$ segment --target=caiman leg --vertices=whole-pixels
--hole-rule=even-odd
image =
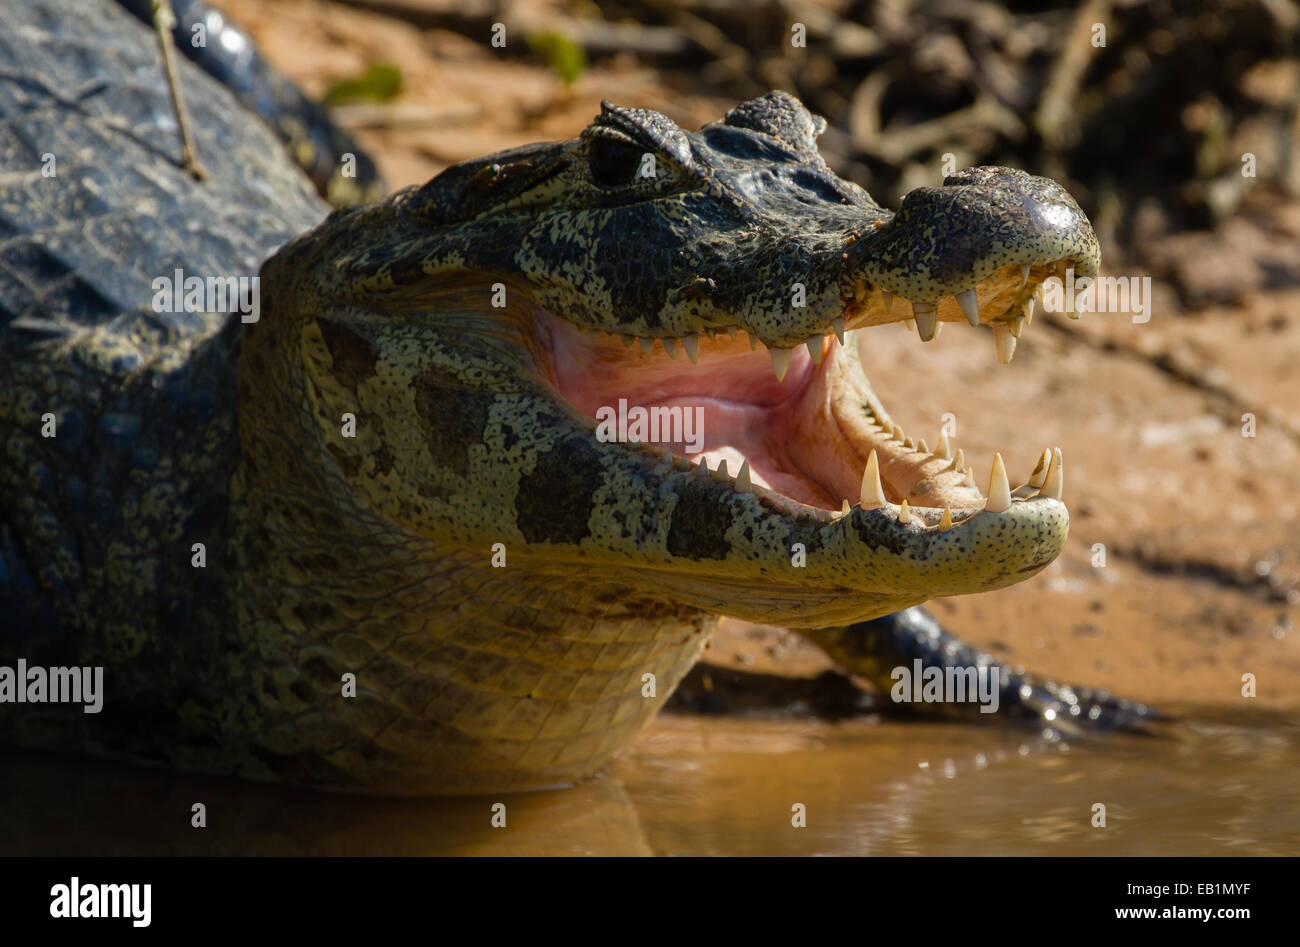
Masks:
[[[847,626],[800,632],[827,652],[845,671],[866,678],[885,695],[884,705],[926,715],[968,720],[993,718],[1039,725],[1065,735],[1076,736],[1091,730],[1144,730],[1143,723],[1166,718],[1144,705],[1113,696],[1105,691],[1061,684],[1004,664],[985,652],[964,643],[942,628],[934,617],[918,606],[885,616]],[[901,667],[911,674],[918,659],[923,672],[931,667],[941,672],[971,668],[997,669],[998,697],[996,713],[981,713],[978,701],[898,702],[891,699],[901,677],[894,670]]]

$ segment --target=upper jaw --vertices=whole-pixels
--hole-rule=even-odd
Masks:
[[[1010,363],[1022,330],[1031,323],[1044,280],[1073,269],[1081,275],[1096,275],[1100,264],[1100,248],[1090,222],[1069,193],[1052,180],[1005,168],[976,167],[951,175],[940,188],[918,188],[907,195],[897,215],[870,228],[846,253],[850,323],[859,326],[906,320],[924,342],[936,338],[946,321],[990,325],[999,362]]]
[[[949,176],[941,187],[921,187],[907,193],[896,216],[876,223],[850,251],[846,269],[878,288],[928,305],[964,292],[1007,265],[1036,266],[1064,260],[1087,276],[1096,272],[1100,262],[1100,247],[1089,221],[1070,194],[1055,181],[1009,168],[973,167]]]
[[[936,338],[945,321],[991,326],[996,356],[1004,363],[1010,362],[1023,329],[1031,323],[1043,282],[1071,267],[1080,275],[1096,275],[1100,262],[1099,244],[1087,218],[1067,191],[1051,180],[1013,169],[976,167],[951,175],[940,188],[920,187],[907,194],[898,213],[891,215],[873,204],[843,206],[824,219],[808,220],[809,233],[788,233],[770,220],[771,232],[753,233],[727,266],[757,268],[733,274],[682,272],[682,285],[666,293],[648,330],[647,319],[604,312],[594,324],[585,316],[574,316],[575,325],[623,335],[625,342],[684,354],[694,362],[703,338],[716,334],[748,333],[752,346],[766,346],[778,380],[785,374],[794,351],[806,347],[812,358],[850,329],[896,321],[913,323],[922,342]],[[762,257],[774,246],[796,244],[804,258],[793,270],[786,261]],[[799,289],[803,304],[792,302],[791,287]]]

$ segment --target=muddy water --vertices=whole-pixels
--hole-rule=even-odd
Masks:
[[[469,800],[378,800],[315,794],[204,779],[116,764],[29,753],[6,753],[0,797],[0,854],[134,854],[138,853],[579,855],[584,854],[1121,855],[1300,854],[1300,798],[1295,791],[1295,774],[1300,771],[1300,715],[1221,718],[1184,709],[1183,722],[1163,738],[1112,737],[1086,744],[1054,745],[1018,732],[977,727],[856,721],[840,724],[666,715],[603,777],[567,790]],[[190,828],[191,805],[206,804],[208,828]],[[492,803],[505,803],[505,828],[491,827]],[[1106,827],[1092,827],[1094,804],[1106,806]],[[793,806],[802,804],[807,827],[792,827]]]

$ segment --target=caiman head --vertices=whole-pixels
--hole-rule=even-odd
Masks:
[[[689,133],[658,113],[607,105],[574,141],[527,146],[461,164],[382,203],[340,213],[285,248],[263,268],[263,318],[244,341],[240,401],[279,404],[240,415],[251,490],[293,484],[302,519],[281,527],[320,531],[341,505],[368,513],[366,536],[388,530],[392,548],[451,551],[487,566],[497,549],[511,568],[630,588],[690,608],[793,627],[818,628],[873,617],[933,598],[1006,586],[1037,573],[1061,551],[1068,529],[1059,452],[1046,451],[1025,485],[1009,482],[999,457],[980,484],[944,435],[932,447],[903,433],[869,383],[858,354],[876,325],[912,319],[923,342],[950,321],[991,331],[1000,360],[1009,361],[1042,282],[1065,267],[1094,274],[1100,251],[1089,222],[1069,194],[1051,180],[1004,168],[974,167],[909,193],[894,214],[828,169],[814,142],[825,123],[787,93],[775,92],[734,108],[723,121]]]

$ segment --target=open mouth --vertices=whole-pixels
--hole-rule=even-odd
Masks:
[[[826,323],[826,332],[795,348],[769,348],[737,327],[714,327],[697,336],[645,338],[582,330],[548,313],[537,327],[542,370],[562,398],[592,425],[596,437],[643,444],[638,449],[669,453],[677,469],[731,481],[737,492],[753,492],[784,514],[830,522],[856,509],[878,510],[915,529],[946,531],[982,514],[1002,514],[1038,498],[1061,500],[1063,483],[1061,450],[1044,450],[1026,480],[1016,486],[996,454],[990,472],[980,479],[941,431],[932,442],[911,436],[893,421],[871,387],[858,356],[857,341],[872,326],[905,320],[924,340],[935,338],[945,321],[991,327],[999,361],[1009,362],[1022,331],[1030,324],[1041,280],[1056,274],[1058,264],[1003,266],[970,290],[930,305],[910,304],[878,289],[865,291]]]

